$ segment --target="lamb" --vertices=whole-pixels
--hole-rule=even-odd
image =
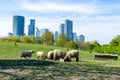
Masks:
[[[26,60],[28,56],[28,58],[31,58],[33,52],[34,53],[36,52],[32,50],[23,50],[20,57],[22,58],[23,56]]]
[[[47,57],[44,52],[39,51],[38,53],[37,51],[37,56],[38,60],[40,58],[43,60],[45,60]]]

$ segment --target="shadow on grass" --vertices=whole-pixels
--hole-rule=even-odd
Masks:
[[[90,62],[88,61],[71,62],[66,62],[64,63],[52,61],[44,60],[0,60],[0,75],[4,76],[0,78],[3,78],[3,80],[7,78],[9,79],[6,80],[57,80],[59,79],[55,79],[53,78],[60,77],[62,78],[61,80],[63,80],[63,77],[65,78],[68,77],[73,76],[77,76],[77,77],[81,75],[81,76],[85,77],[91,74],[96,76],[96,74],[100,75],[103,76],[101,75],[106,75],[110,78],[111,75],[119,76],[120,72],[120,68],[108,67],[101,66],[97,64],[88,63]],[[101,77],[99,76],[98,76],[96,77]],[[65,80],[70,80],[68,79],[67,79]],[[6,77],[9,76],[11,77]],[[6,78],[4,78],[5,76]]]
[[[42,60],[0,60],[0,67],[1,69],[7,67],[11,68],[9,67],[15,67],[28,66],[46,66],[58,64],[52,61]]]

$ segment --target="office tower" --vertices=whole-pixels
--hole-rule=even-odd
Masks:
[[[60,34],[64,34],[64,30],[65,28],[64,24],[60,24],[59,28],[59,32]]]
[[[59,31],[55,31],[54,36],[54,40],[57,41],[58,39],[58,35],[59,37],[58,32]]]
[[[73,41],[77,41],[77,33],[74,32],[73,35]]]
[[[24,34],[24,27],[25,21],[24,23],[25,19],[23,16],[14,15],[16,16],[13,16],[13,36],[23,36]]]
[[[84,35],[80,35],[79,37],[78,35],[78,41],[83,42],[85,41],[85,36]]]
[[[40,32],[40,36],[42,36],[45,32],[49,32],[49,29],[44,28],[46,29],[41,29]]]
[[[35,34],[35,20],[34,19],[30,19],[30,24],[28,26],[28,36],[34,36]]]
[[[73,40],[73,22],[70,20],[66,19],[65,22],[65,27],[64,31],[67,36],[68,36],[70,40]]]
[[[36,26],[36,37],[40,37],[40,31]]]

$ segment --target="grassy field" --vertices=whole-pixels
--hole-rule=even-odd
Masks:
[[[47,55],[47,52],[51,50],[58,49],[58,48],[66,52],[69,50],[66,48],[56,47],[44,45],[35,44],[17,43],[17,46],[12,42],[5,43],[4,42],[0,43],[0,80],[120,80],[120,56],[118,60],[94,60],[94,52],[90,53],[87,51],[79,51],[80,53],[80,60],[79,62],[75,62],[74,60],[71,62],[63,62],[47,60],[43,61],[44,60],[37,60],[36,55],[36,53],[32,55],[32,59],[28,60],[22,59],[22,61],[19,57],[22,50],[33,50],[37,52],[38,51],[44,51]]]

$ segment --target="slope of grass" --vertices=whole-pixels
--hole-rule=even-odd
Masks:
[[[40,51],[44,51],[46,54],[46,56],[48,52],[55,49],[60,49],[66,52],[69,50],[66,48],[51,46],[37,44],[33,44],[21,43],[17,43],[17,46],[15,46],[14,42],[6,42],[8,43],[4,42],[0,42],[0,59],[19,59],[20,55],[23,50],[34,50],[35,52]],[[80,56],[80,61],[87,61],[89,63],[94,63],[92,64],[98,63],[100,64],[101,62],[101,65],[109,65],[120,66],[120,55],[119,58],[117,61],[113,60],[106,60],[102,61],[94,60],[94,52],[91,53],[87,51],[81,51],[80,49],[79,53],[80,52],[79,58]],[[36,57],[36,53],[32,55],[32,59],[37,59]]]
[[[0,80],[65,80],[75,80],[73,79],[80,80],[119,80],[120,78],[119,73],[120,75],[120,56],[119,59],[117,61],[113,60],[94,60],[94,52],[90,53],[87,51],[80,51],[80,61],[78,62],[63,62],[47,60],[43,61],[44,60],[37,60],[36,56],[36,52],[34,55],[33,53],[32,59],[29,60],[19,59],[20,54],[22,50],[33,50],[37,52],[38,51],[44,51],[47,55],[47,52],[51,50],[58,49],[58,48],[67,52],[68,50],[67,48],[63,48],[59,47],[36,44],[17,43],[17,46],[15,46],[13,42],[10,42],[6,43],[2,42],[1,44],[0,42]]]
[[[68,49],[63,48],[50,46],[37,44],[33,44],[21,43],[17,43],[17,46],[15,46],[14,42],[10,42],[4,43],[5,42],[0,42],[0,59],[9,59],[18,58],[19,57],[21,52],[23,51],[21,50],[34,50],[35,52],[40,51],[44,51],[47,55],[48,51],[56,49],[59,49],[57,48],[64,50],[65,51]],[[33,58],[37,57],[36,56],[36,54],[33,54]]]

